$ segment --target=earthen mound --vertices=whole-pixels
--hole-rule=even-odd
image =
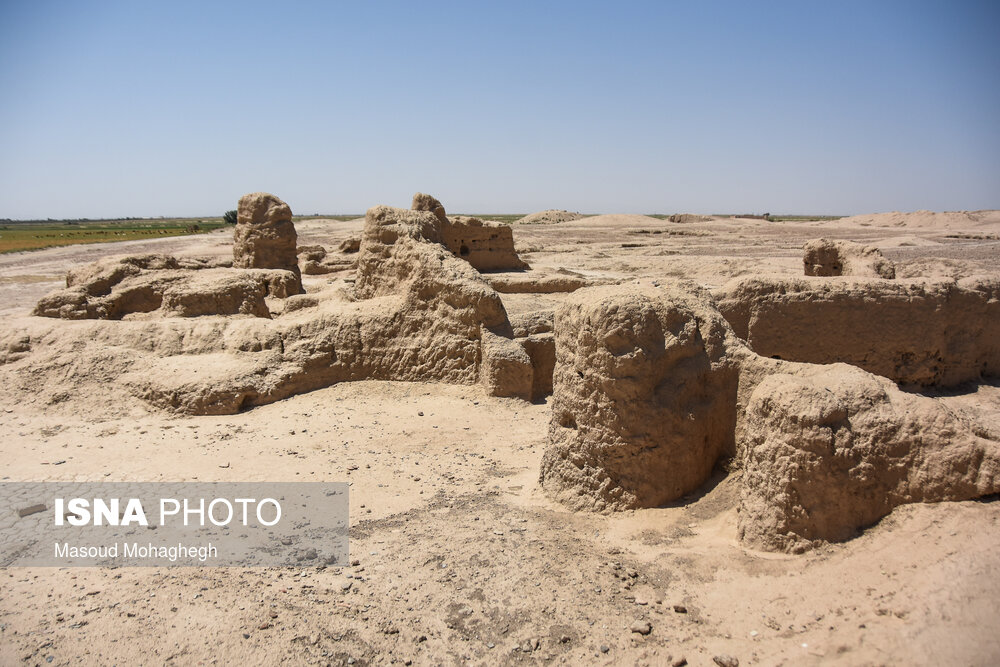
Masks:
[[[838,222],[848,225],[883,227],[897,227],[919,229],[936,229],[944,231],[954,229],[964,229],[989,226],[993,227],[1000,226],[1000,211],[994,210],[964,211],[950,211],[938,212],[921,210],[913,212],[894,212],[860,215],[843,218]]]
[[[640,228],[655,228],[655,227],[664,225],[663,220],[642,214],[601,214],[603,215],[588,216],[582,219],[572,226],[581,226],[591,228],[635,227]]]
[[[848,241],[834,241],[821,238],[808,241],[804,246],[804,272],[806,276],[865,276],[895,279],[895,266],[891,261],[886,259],[878,248],[859,244]]]

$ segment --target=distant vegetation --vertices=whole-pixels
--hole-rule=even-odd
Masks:
[[[114,220],[68,220],[22,221],[0,220],[0,253],[13,252],[59,246],[180,236],[207,232],[225,226],[221,218],[173,219],[132,219]]]
[[[827,221],[838,220],[845,216],[820,216],[798,215],[772,215],[769,220],[776,221],[790,221],[794,222],[817,221]]]
[[[236,210],[228,211],[223,217],[195,218],[126,218],[99,220],[86,219],[58,220],[53,219],[21,221],[0,218],[0,253],[34,250],[59,246],[170,237],[204,233],[235,223]],[[340,220],[350,220],[363,216],[357,215],[324,216],[315,214],[293,217],[294,221],[322,218]],[[233,223],[228,222],[230,212],[234,217]]]
[[[223,219],[226,224],[237,224],[237,217],[238,215],[237,210],[230,210],[225,212]]]

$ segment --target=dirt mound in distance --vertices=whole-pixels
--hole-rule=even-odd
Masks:
[[[586,217],[579,213],[564,210],[550,209],[529,214],[516,221],[520,224],[550,224],[577,220]]]
[[[894,227],[949,230],[981,226],[1000,226],[1000,211],[996,210],[964,211],[952,211],[938,212],[921,210],[913,212],[901,212],[897,211],[882,213],[853,216],[841,219],[840,224],[882,227]]]

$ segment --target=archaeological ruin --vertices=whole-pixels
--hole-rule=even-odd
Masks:
[[[820,239],[805,244],[803,277],[743,276],[710,290],[686,280],[601,282],[572,272],[536,273],[517,255],[511,226],[447,213],[438,199],[418,192],[409,210],[378,205],[367,211],[361,236],[334,248],[298,244],[290,207],[272,194],[252,193],[240,198],[232,260],[149,255],[109,258],[69,271],[65,287],[40,299],[33,315],[53,320],[42,333],[11,332],[0,346],[0,362],[53,401],[82,373],[104,379],[159,408],[192,415],[231,414],[335,383],[362,380],[426,381],[479,386],[487,395],[539,402],[550,396],[551,425],[538,479],[548,495],[571,509],[609,513],[676,503],[702,486],[721,462],[741,477],[738,537],[754,549],[800,552],[826,541],[846,540],[904,503],[970,499],[1000,492],[1000,445],[918,390],[946,388],[1000,374],[1000,279],[896,279],[894,267],[875,247]],[[565,294],[558,305],[509,315],[502,295]],[[333,276],[322,288],[304,290],[301,276]]]

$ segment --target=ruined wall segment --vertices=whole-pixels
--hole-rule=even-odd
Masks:
[[[271,316],[265,300],[267,296],[284,298],[300,287],[294,275],[287,271],[267,269],[234,269],[221,266],[219,262],[202,258],[178,258],[165,255],[151,254],[104,258],[88,265],[69,271],[66,278],[67,287],[53,292],[40,299],[32,314],[39,316],[66,319],[101,319],[118,320],[128,317],[191,317],[207,315],[248,315],[267,318]]]
[[[473,217],[453,216],[442,229],[443,244],[454,254],[469,262],[473,267],[482,272],[521,271],[529,268],[528,264],[520,259],[514,247],[513,232],[510,226],[501,223],[485,221]]]
[[[69,272],[67,288],[40,300],[35,314],[66,319],[127,319],[116,324],[98,323],[91,329],[76,328],[20,346],[15,353],[58,366],[73,358],[73,373],[92,374],[99,364],[106,372],[116,369],[110,380],[155,405],[187,414],[228,414],[342,381],[372,379],[476,384],[481,378],[490,394],[530,399],[534,388],[533,361],[514,335],[501,299],[476,270],[440,245],[441,222],[433,213],[376,206],[369,211],[356,255],[358,268],[354,286],[302,295],[299,273],[286,268],[232,268],[205,261],[157,255],[109,259]],[[272,195],[256,193],[242,197],[233,264],[275,266],[297,261],[288,206]],[[325,261],[325,248],[302,248],[305,260]],[[48,382],[53,396],[74,380],[71,374]],[[268,310],[267,296],[285,300],[273,314]],[[177,318],[209,315],[205,326]],[[170,319],[157,326],[150,317]],[[236,314],[256,316],[244,319],[225,317]]]
[[[418,192],[414,195],[410,210],[431,212],[437,219],[439,234],[437,240],[456,256],[466,261],[479,271],[511,271],[528,269],[528,265],[519,258],[514,248],[513,233],[509,225],[485,221],[473,217],[459,216],[448,217],[441,202],[430,195]]]
[[[933,386],[947,387],[1000,374],[1000,280],[993,278],[969,278],[956,281],[892,281],[853,279],[808,280],[777,277],[758,277],[733,281],[716,293],[719,307],[736,332],[758,355],[819,364],[844,362],[888,378],[904,386],[926,387]]]
[[[891,381],[846,364],[819,365],[771,359],[753,353],[735,334],[709,299],[698,288],[621,286],[583,289],[555,313],[556,352],[549,445],[544,454],[539,478],[546,493],[574,509],[602,511],[658,506],[704,484],[718,458],[734,452],[742,487],[738,534],[749,545],[767,550],[802,551],[822,542],[848,539],[904,503],[970,499],[1000,492],[1000,443],[985,430],[971,426],[933,398],[904,392]],[[519,331],[532,320],[517,321]]]

